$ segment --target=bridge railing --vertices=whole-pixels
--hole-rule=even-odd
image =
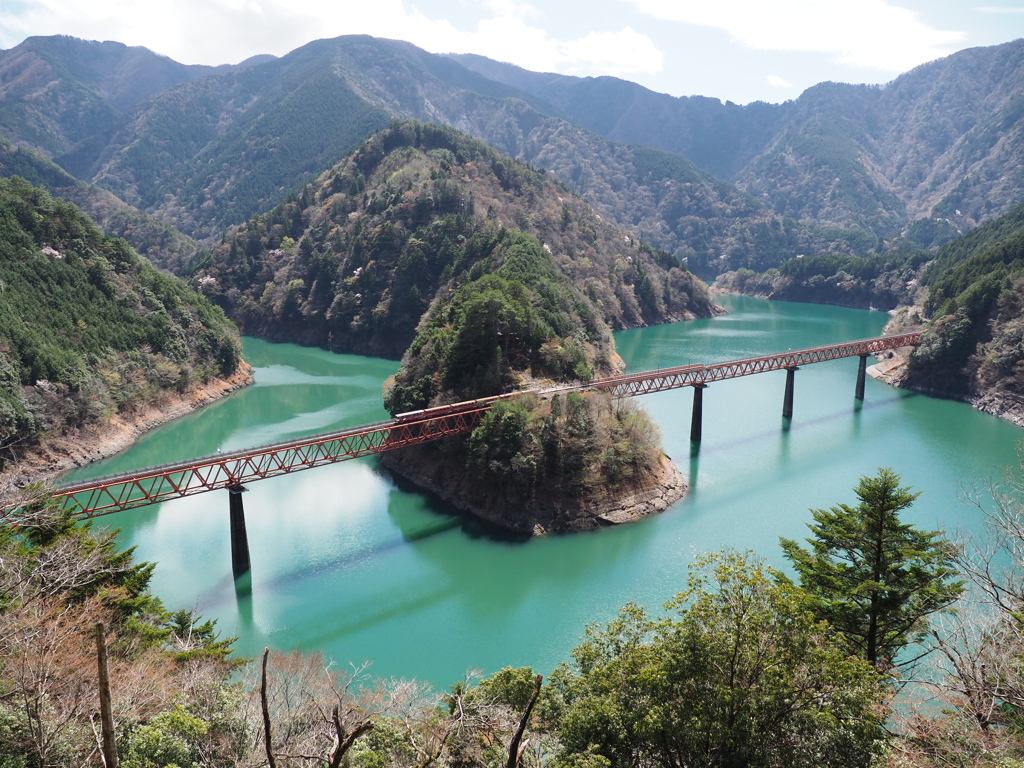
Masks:
[[[878,337],[836,344],[713,364],[697,364],[604,378],[590,382],[587,388],[608,392],[617,396],[633,396],[717,381],[776,370],[782,370],[825,361],[856,356],[867,356],[906,346],[915,346],[920,343],[920,333],[915,332],[883,337]]]
[[[214,490],[236,488],[244,483],[423,443],[471,431],[494,402],[527,393],[518,392],[400,414],[392,420],[300,438],[58,486],[53,494],[65,509],[77,508],[79,517],[88,518]],[[919,333],[907,333],[718,363],[689,365],[597,379],[588,383],[533,390],[534,394],[548,397],[573,391],[599,390],[624,398],[775,370],[792,369],[809,364],[853,356],[865,356],[920,343]],[[4,502],[2,515],[15,511],[16,505]]]

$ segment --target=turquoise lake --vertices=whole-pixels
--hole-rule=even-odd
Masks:
[[[515,542],[452,514],[443,504],[399,485],[370,458],[253,483],[244,497],[252,563],[251,583],[234,584],[228,541],[228,493],[212,493],[101,518],[97,523],[121,529],[120,542],[157,565],[151,587],[170,608],[196,608],[225,634],[237,635],[239,653],[254,657],[264,648],[324,650],[342,665],[372,660],[371,675],[423,679],[441,688],[461,679],[470,668],[490,673],[504,666],[530,666],[545,674],[568,657],[589,622],[607,622],[627,600],[655,610],[685,586],[687,567],[696,554],[728,547],[753,550],[774,566],[785,567],[777,539],[806,537],[810,509],[855,501],[851,489],[860,477],[889,466],[922,495],[905,516],[916,525],[966,536],[983,530],[980,511],[963,497],[974,485],[985,486],[1016,464],[1020,429],[961,404],[900,391],[869,379],[862,407],[854,399],[857,358],[805,366],[796,373],[794,418],[787,429],[781,417],[785,373],[774,372],[713,384],[704,393],[703,442],[692,457],[688,433],[693,392],[687,389],[646,396],[640,400],[662,429],[665,450],[689,478],[690,493],[664,513],[623,527]],[[381,385],[397,368],[396,362],[244,339],[244,356],[256,369],[256,384],[148,434],[128,451],[68,476],[79,479],[382,420]],[[619,332],[615,342],[630,371],[733,359],[879,335],[888,317],[886,313],[720,296],[729,314],[705,320]]]

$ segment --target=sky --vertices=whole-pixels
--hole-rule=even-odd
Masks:
[[[0,48],[11,48],[29,36],[61,34],[140,45],[185,64],[233,64],[257,54],[283,55],[314,39],[359,33],[404,40],[435,53],[476,53],[533,70],[583,76],[615,75],[674,96],[704,95],[743,104],[759,100],[781,103],[821,81],[883,84],[918,65],[966,48],[994,45],[1024,37],[1024,0],[700,0],[326,0],[0,0]]]

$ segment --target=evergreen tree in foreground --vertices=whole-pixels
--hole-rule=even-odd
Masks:
[[[941,531],[922,531],[900,521],[899,513],[910,506],[920,494],[899,486],[900,476],[885,467],[874,477],[863,476],[854,490],[860,502],[855,508],[842,503],[827,510],[812,510],[815,523],[809,525],[814,537],[807,539],[810,549],[805,549],[792,540],[779,539],[786,557],[791,561],[799,577],[800,586],[809,593],[814,610],[848,638],[856,652],[872,664],[890,667],[903,647],[924,637],[928,615],[948,608],[964,590],[953,561],[957,548],[942,537]]]

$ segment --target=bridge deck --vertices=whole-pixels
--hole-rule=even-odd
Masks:
[[[397,415],[391,420],[297,439],[58,486],[54,494],[65,508],[76,508],[76,514],[83,519],[219,489],[237,487],[244,483],[423,443],[471,431],[494,402],[525,394],[520,392]],[[542,397],[573,391],[599,390],[621,397],[640,395],[854,356],[863,356],[920,343],[917,333],[867,339],[714,364],[697,364],[602,378],[584,384],[533,390]],[[5,505],[4,515],[14,513],[17,505]]]

